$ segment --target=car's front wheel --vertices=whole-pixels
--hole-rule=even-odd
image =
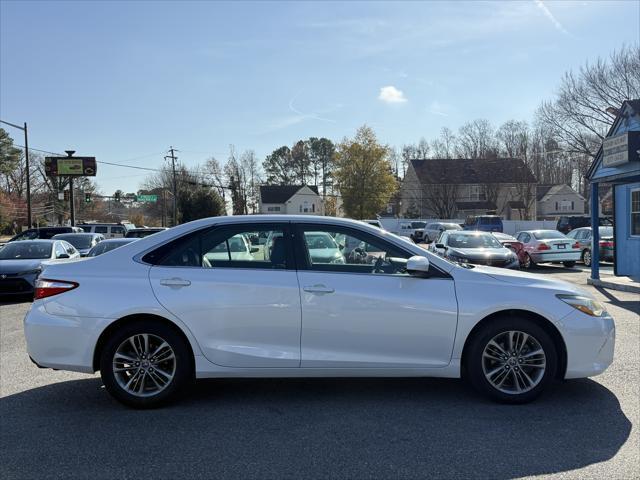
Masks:
[[[557,353],[553,341],[547,332],[535,322],[524,317],[504,317],[488,323],[471,338],[465,357],[466,373],[471,384],[480,392],[497,401],[517,404],[532,401],[552,382],[555,377],[557,366]]]
[[[582,260],[585,266],[589,267],[590,266],[591,266],[592,261],[591,252],[589,249],[585,249],[582,255]]]
[[[100,367],[102,379],[107,391],[122,403],[137,408],[153,408],[174,399],[188,384],[193,377],[191,352],[183,337],[171,327],[158,322],[142,320],[133,322],[117,330],[106,342],[100,358]]]

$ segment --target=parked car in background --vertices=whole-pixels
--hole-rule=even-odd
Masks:
[[[494,232],[493,234],[500,243],[514,252],[518,258],[521,267],[523,267],[525,263],[526,259],[526,252],[523,244],[514,237],[510,235],[498,232]]]
[[[583,215],[581,216],[561,216],[558,220],[557,224],[556,229],[562,233],[566,234],[575,229],[585,227],[591,227],[591,217]],[[599,226],[612,226],[613,224],[612,219],[608,217],[600,217],[599,222]]]
[[[53,237],[53,239],[66,241],[72,245],[77,249],[81,256],[86,256],[92,248],[104,239],[103,234],[91,233],[69,233],[67,234],[58,234]]]
[[[592,227],[581,227],[573,230],[567,234],[567,237],[573,239],[579,243],[581,251],[581,259],[586,266],[591,266],[592,261],[593,239]],[[613,226],[599,226],[599,256],[601,261],[614,261],[614,237]]]
[[[469,216],[465,221],[464,226],[464,230],[473,230],[491,232],[503,232],[503,226],[502,217],[495,215],[479,215],[477,216]]]
[[[135,225],[128,223],[83,223],[78,225],[84,232],[91,233],[97,233],[101,234],[106,238],[120,238],[125,237],[127,231],[135,227]]]
[[[573,267],[578,260],[580,260],[581,252],[579,243],[556,230],[532,230],[530,231],[522,231],[517,233],[516,239],[524,245],[525,253],[525,261],[523,265],[524,268],[531,268],[537,263],[562,263],[567,267]]]
[[[413,240],[414,238],[414,234],[416,230],[423,230],[427,223],[423,221],[402,221],[398,226],[398,232],[393,232],[400,236],[408,237]]]
[[[446,230],[462,230],[462,227],[459,225],[454,223],[432,222],[426,224],[424,236],[424,242],[429,243],[433,242],[439,237],[440,233]]]
[[[83,233],[82,229],[78,227],[64,226],[57,226],[53,227],[45,227],[29,229],[22,232],[16,235],[9,240],[9,242],[25,240],[46,239],[50,239],[57,234],[66,233]]]
[[[146,228],[132,228],[128,230],[125,235],[125,238],[142,238],[162,231],[167,230],[167,227],[148,227]]]
[[[70,244],[63,240],[41,240],[26,240],[7,243],[0,251],[0,295],[28,295],[33,294],[36,279],[43,269],[43,262],[50,260],[61,260],[81,257],[79,252]]]
[[[86,257],[93,257],[101,255],[115,249],[132,242],[138,240],[135,238],[114,238],[103,240],[96,245],[87,253]]]
[[[410,242],[360,222],[328,217],[293,215],[245,215],[200,219],[137,241],[91,260],[48,266],[36,283],[36,299],[23,321],[27,353],[39,366],[88,373],[100,371],[106,390],[119,401],[137,408],[155,407],[185,392],[193,378],[269,377],[394,376],[465,378],[482,393],[500,402],[521,403],[531,401],[559,380],[600,375],[614,361],[615,321],[592,295],[567,282],[483,266],[460,265],[431,253]],[[248,235],[258,231],[268,231],[274,243],[270,261],[260,257],[249,261],[219,260],[210,269],[202,258],[235,235]],[[341,265],[312,257],[307,232],[325,233],[328,237],[351,237],[368,252],[379,252],[363,264],[360,257]],[[93,388],[86,382],[79,382],[76,389]]]
[[[503,246],[491,233],[475,231],[444,231],[433,245],[432,251],[452,261],[468,264],[483,265],[505,268],[519,268],[520,263],[516,254],[511,250]]]

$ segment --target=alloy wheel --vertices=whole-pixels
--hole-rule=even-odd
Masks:
[[[495,336],[486,344],[482,356],[482,368],[486,379],[494,388],[503,393],[510,394],[521,394],[529,391],[536,387],[543,379],[546,368],[546,355],[539,341],[531,335],[524,332],[511,330],[502,332]]]
[[[591,257],[591,253],[589,250],[585,250],[584,254],[583,255],[583,261],[586,267],[587,266],[591,266],[592,259]]]
[[[112,366],[114,376],[119,386],[129,394],[139,397],[148,397],[156,395],[164,390],[170,385],[176,372],[176,358],[173,348],[162,338],[154,334],[140,333],[127,338],[118,347],[113,357]]]

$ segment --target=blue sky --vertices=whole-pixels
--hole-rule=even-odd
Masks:
[[[170,144],[179,149],[179,160],[191,166],[213,156],[224,161],[231,143],[239,150],[254,149],[261,160],[275,148],[311,136],[324,136],[336,140],[353,134],[364,122],[373,127],[381,141],[396,146],[436,136],[444,125],[455,129],[467,120],[483,117],[497,124],[512,118],[529,120],[540,101],[551,97],[563,73],[639,39],[639,1],[536,1],[511,2],[230,2],[78,2],[0,1],[0,120],[29,123],[31,146],[59,152],[72,147],[81,155],[95,155],[98,160],[159,167]],[[144,177],[140,171],[100,165],[97,180],[104,192],[136,190]]]

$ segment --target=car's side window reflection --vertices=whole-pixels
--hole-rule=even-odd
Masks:
[[[163,251],[158,264],[166,266],[175,266],[213,268],[245,268],[268,269],[287,269],[287,252],[285,246],[284,230],[282,228],[256,227],[249,229],[238,229],[237,227],[229,226],[206,231],[175,242]]]
[[[410,255],[391,245],[372,236],[349,229],[325,229],[310,227],[304,229],[302,236],[309,266],[311,270],[322,271],[385,274],[406,274],[406,262]]]

